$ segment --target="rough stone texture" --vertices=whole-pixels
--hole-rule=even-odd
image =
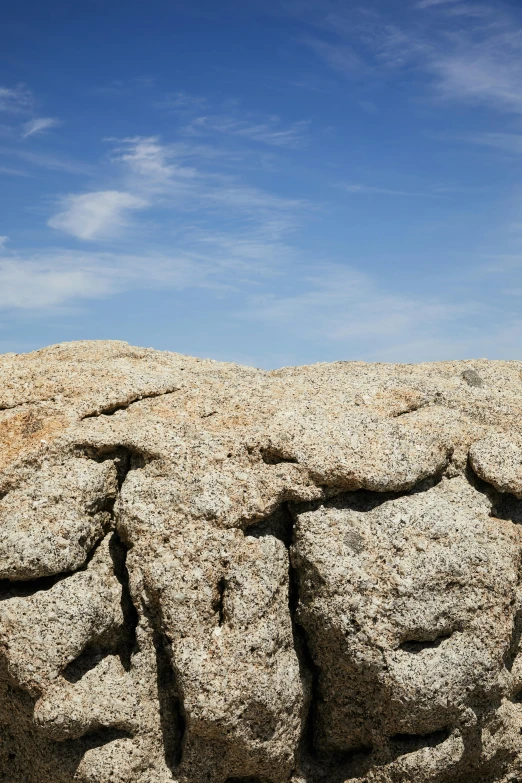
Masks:
[[[442,783],[513,783],[522,780],[522,363],[478,361],[412,365],[342,362],[268,372],[109,342],[82,342],[54,346],[31,354],[0,356],[0,781],[7,783]]]

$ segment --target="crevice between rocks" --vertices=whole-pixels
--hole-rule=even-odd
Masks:
[[[54,402],[56,398],[53,398],[30,400],[25,401],[11,405],[0,405],[0,412],[12,410],[29,405],[33,405],[50,402]]]
[[[511,493],[506,492],[502,492],[476,474],[471,464],[470,458],[466,467],[465,477],[475,490],[486,496],[491,504],[491,508],[490,517],[506,521],[510,521],[514,524],[518,525],[522,524],[522,500]]]
[[[102,450],[86,447],[82,447],[82,453],[89,458],[101,462],[108,460],[114,461],[118,476],[118,493],[113,497],[108,497],[105,502],[97,511],[107,511],[110,516],[110,522],[105,532],[94,544],[88,553],[84,562],[80,567],[74,570],[27,580],[0,580],[0,601],[18,597],[30,597],[40,592],[49,590],[61,582],[76,574],[87,570],[103,541],[110,535],[109,547],[114,569],[114,573],[121,585],[121,604],[124,621],[118,638],[114,645],[94,643],[86,647],[78,657],[67,665],[62,674],[69,682],[78,682],[86,672],[96,667],[106,655],[117,653],[123,666],[128,671],[131,665],[131,657],[136,648],[136,632],[138,621],[138,614],[131,597],[129,586],[129,576],[126,562],[129,546],[125,544],[115,530],[114,507],[126,477],[131,470],[143,467],[147,461],[144,456],[125,447],[118,446],[112,449]]]
[[[227,584],[225,577],[221,577],[217,585],[217,598],[213,606],[214,610],[218,615],[218,623],[219,627],[223,627],[225,620],[224,600]]]
[[[165,762],[173,776],[182,761],[186,724],[183,700],[172,659],[172,648],[171,641],[167,636],[162,627],[161,609],[152,604],[143,604],[143,613],[150,623],[155,651],[156,661],[157,692]]]
[[[131,470],[143,468],[150,459],[138,452],[123,446],[104,449],[84,446],[77,449],[86,457],[101,462],[112,460],[116,466],[118,477],[118,491],[114,497],[108,497],[97,511],[107,511],[110,516],[110,522],[103,534],[90,549],[83,564],[73,571],[27,580],[0,580],[0,601],[16,597],[29,597],[42,591],[46,591],[75,574],[86,571],[103,541],[110,535],[109,550],[113,563],[114,573],[121,586],[121,604],[123,620],[120,632],[115,638],[95,640],[86,646],[79,656],[68,664],[62,672],[62,676],[71,683],[76,683],[89,671],[95,668],[107,655],[118,654],[125,670],[129,671],[131,667],[131,658],[137,647],[136,632],[139,618],[130,593],[127,554],[130,548],[115,530],[114,508],[126,478]],[[78,738],[61,742],[62,747],[71,746],[71,756],[81,757],[87,751],[121,739],[132,739],[133,733],[111,727],[101,727]]]
[[[113,416],[117,411],[126,410],[134,404],[147,399],[153,399],[159,397],[168,395],[179,391],[181,387],[177,386],[170,389],[147,393],[140,395],[136,395],[125,401],[114,403],[105,407],[83,415],[80,420],[85,420],[91,418],[96,418],[102,416]]]
[[[440,402],[440,398],[437,395],[425,400],[413,403],[406,409],[392,415],[391,418],[395,419],[415,412],[429,406],[434,405]]]
[[[114,565],[114,572],[121,586],[121,605],[124,621],[118,645],[118,652],[122,665],[126,671],[130,671],[132,654],[137,650],[137,639],[136,632],[139,620],[138,612],[132,600],[129,584],[129,574],[126,562],[129,548],[121,539],[118,533],[114,531],[110,543],[110,550]]]
[[[313,777],[327,775],[329,783],[336,783],[353,774],[366,774],[375,750],[370,747],[361,747],[345,753],[321,753],[316,747],[317,714],[320,697],[319,683],[321,672],[313,657],[306,631],[298,620],[299,588],[299,575],[292,556],[292,548],[296,515],[301,511],[313,510],[323,505],[324,499],[308,503],[282,502],[270,515],[244,528],[244,534],[253,537],[274,536],[283,542],[289,553],[289,613],[291,618],[293,639],[302,679],[308,697],[299,754],[302,764],[309,769]],[[437,474],[423,479],[407,490],[396,492],[379,492],[363,489],[342,492],[328,499],[329,503],[345,508],[349,507],[361,512],[369,512],[386,502],[427,491],[443,481],[453,450],[449,450],[446,464]],[[445,729],[426,736],[398,735],[390,739],[391,745],[400,745],[399,750],[404,753],[424,747],[433,747],[448,738],[450,732]],[[401,646],[404,651],[418,653],[424,649],[437,647],[455,631],[440,634],[436,639],[421,640],[417,639],[405,640]],[[272,452],[268,460],[263,456],[264,461],[273,464],[287,460]],[[236,783],[234,779],[229,783]]]
[[[117,472],[118,486],[118,496],[121,491],[124,482],[128,475],[131,471],[143,469],[148,464],[154,460],[154,456],[145,453],[137,449],[127,446],[120,445],[96,446],[88,444],[78,444],[76,448],[77,455],[85,457],[99,463],[110,461],[114,463]],[[106,510],[113,511],[117,496],[115,496],[109,504]]]
[[[24,580],[16,580],[4,579],[0,580],[0,601],[6,600],[17,597],[30,597],[39,592],[50,590],[52,587],[77,573],[85,572],[94,557],[98,549],[106,537],[107,533],[99,538],[88,553],[84,563],[76,569],[71,571]]]
[[[299,745],[299,753],[302,762],[318,768],[322,766],[329,771],[333,783],[342,777],[342,771],[355,762],[365,759],[371,753],[371,749],[358,749],[346,754],[322,754],[317,751],[315,743],[318,704],[320,699],[319,689],[320,667],[316,665],[310,647],[306,631],[298,620],[299,588],[299,574],[292,557],[291,547],[293,542],[295,504],[284,502],[267,518],[247,528],[244,534],[258,538],[269,535],[276,537],[284,544],[288,551],[288,567],[289,591],[288,598],[293,640],[302,680],[307,699],[302,733]]]
[[[113,644],[100,645],[96,644],[87,646],[77,658],[69,664],[62,675],[71,682],[77,682],[89,671],[96,667],[103,658],[110,654],[117,654],[125,671],[130,671],[132,655],[137,650],[137,637],[136,633],[139,620],[139,616],[131,596],[127,563],[127,556],[131,547],[121,539],[116,527],[114,508],[126,478],[130,471],[144,466],[146,461],[143,455],[121,446],[107,451],[99,451],[93,450],[91,458],[100,461],[112,460],[115,465],[118,478],[118,491],[115,496],[107,499],[105,510],[109,512],[111,521],[108,535],[110,535],[109,550],[113,565],[114,573],[121,586],[121,605],[123,622],[119,635]]]

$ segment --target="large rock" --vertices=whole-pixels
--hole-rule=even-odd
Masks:
[[[7,783],[323,783],[513,783],[522,778],[522,588],[522,363],[484,361],[410,365],[326,364],[268,372],[109,342],[61,344],[32,354],[0,356],[0,781]]]

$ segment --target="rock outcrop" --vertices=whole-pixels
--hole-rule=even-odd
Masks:
[[[341,362],[268,372],[109,342],[78,342],[0,359],[0,781],[11,783],[503,783],[522,781],[522,363],[484,361],[405,365]]]

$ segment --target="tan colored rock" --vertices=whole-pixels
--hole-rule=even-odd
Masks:
[[[520,570],[522,551],[522,363],[484,361],[412,365],[326,364],[268,372],[109,342],[80,342],[0,359],[0,781],[7,783],[339,783],[512,783],[522,776],[522,596]]]
[[[117,490],[116,471],[113,464],[108,462],[100,464],[82,459],[67,459],[64,464],[43,467],[34,477],[15,490],[8,493],[0,502],[0,579],[24,580],[76,570],[83,565],[89,552],[102,536],[105,528],[109,526],[111,516],[106,507],[116,500]]]

